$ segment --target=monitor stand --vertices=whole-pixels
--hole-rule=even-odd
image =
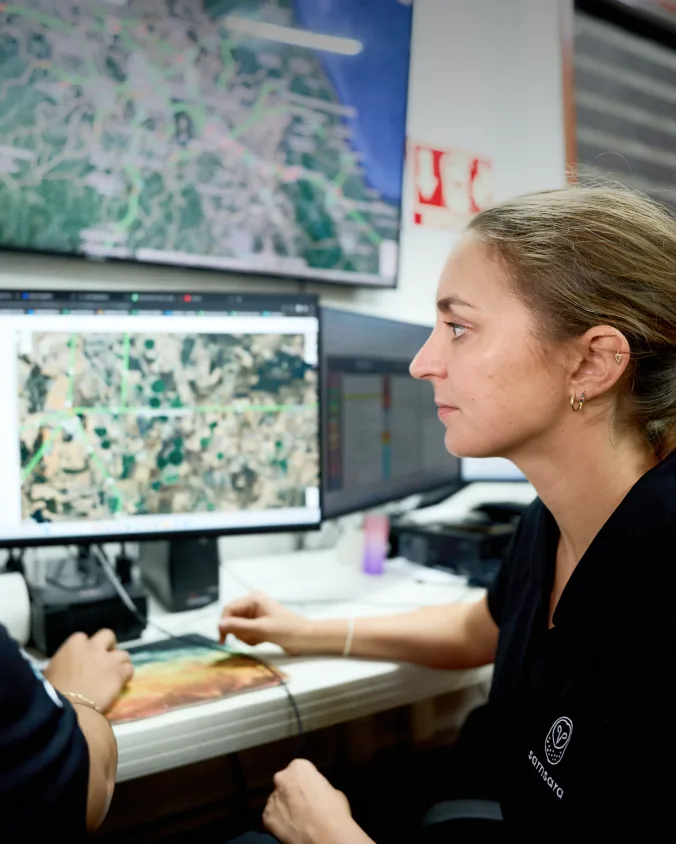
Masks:
[[[69,592],[79,592],[85,590],[99,589],[109,582],[99,560],[93,551],[91,545],[83,544],[76,546],[75,554],[70,554],[59,559],[48,561],[45,568],[44,577],[45,585]]]
[[[220,564],[218,539],[213,537],[178,538],[168,541],[139,542],[139,564],[142,580],[167,611],[178,612],[198,609],[218,601],[220,596],[219,582]]]

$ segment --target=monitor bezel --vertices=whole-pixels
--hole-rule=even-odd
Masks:
[[[329,521],[341,518],[358,512],[378,509],[413,496],[422,495],[447,488],[453,491],[448,493],[450,495],[468,485],[459,476],[458,477],[436,482],[430,485],[422,486],[418,484],[412,487],[411,491],[400,494],[374,497],[368,501],[363,499],[358,506],[349,506],[332,510],[328,513],[324,508],[322,512],[324,520]]]
[[[323,402],[322,332],[323,312],[317,295],[311,293],[273,292],[270,296],[287,300],[291,303],[313,304],[318,327],[317,342],[317,409],[319,461],[319,515],[318,520],[258,526],[249,526],[169,531],[145,531],[138,533],[124,532],[118,533],[110,531],[97,534],[78,535],[78,534],[44,537],[7,538],[0,534],[0,549],[17,549],[66,546],[86,546],[103,544],[151,541],[169,541],[204,537],[212,538],[258,534],[285,533],[305,533],[320,530],[324,519],[324,493],[322,480],[324,471],[324,456],[323,447],[324,435],[322,422]],[[264,300],[266,294],[261,292],[225,291],[226,295],[239,295]],[[189,293],[194,296],[220,295],[212,291],[202,291],[190,289]],[[97,292],[101,291],[72,290],[47,291],[55,294]],[[15,290],[0,290],[0,292],[19,292]],[[22,291],[44,293],[44,290]],[[152,295],[155,291],[145,291]],[[108,291],[117,293],[127,291]]]
[[[321,530],[323,516],[320,503],[320,522],[314,522],[234,528],[197,529],[189,531],[170,531],[135,533],[126,533],[88,534],[82,537],[76,534],[56,537],[11,539],[0,538],[0,549],[19,549],[61,546],[84,546],[147,541],[168,541],[201,538],[214,538],[255,534],[286,533],[303,533]]]
[[[85,253],[45,250],[12,246],[0,243],[0,255],[4,253],[29,257],[41,257],[65,262],[76,261],[98,266],[105,265],[124,267],[143,267],[180,272],[202,273],[215,279],[225,276],[232,280],[244,277],[255,282],[274,282],[287,284],[318,284],[349,289],[396,290],[399,286],[399,281],[401,266],[401,247],[403,227],[403,217],[400,212],[400,234],[398,242],[397,269],[391,281],[380,281],[369,282],[362,280],[336,279],[328,279],[312,272],[313,268],[309,268],[307,275],[302,274],[296,269],[287,273],[254,269],[233,269],[199,266],[187,263],[170,263],[158,261],[144,261],[133,257],[123,258],[114,256],[108,257],[91,256]]]

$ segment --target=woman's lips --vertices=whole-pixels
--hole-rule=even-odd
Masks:
[[[437,402],[438,412],[438,416],[441,420],[454,412],[458,410],[456,407],[444,404]]]

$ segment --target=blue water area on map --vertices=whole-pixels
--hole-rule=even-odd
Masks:
[[[412,8],[396,0],[293,0],[296,22],[305,29],[326,34],[357,39],[363,44],[363,51],[354,57],[325,52],[317,53],[341,103],[357,109],[357,118],[348,121],[353,133],[353,145],[364,157],[363,163],[367,182],[381,193],[385,200],[398,204],[401,200],[406,121],[406,111],[412,20]]]

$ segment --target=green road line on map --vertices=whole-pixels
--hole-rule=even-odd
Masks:
[[[54,437],[59,431],[61,426],[57,426],[50,434],[48,438],[44,439],[39,449],[31,459],[23,470],[21,476],[21,483],[23,484],[32,473],[40,462],[46,450]]]
[[[348,169],[343,169],[334,180],[334,184],[336,188],[340,190],[345,182],[349,174]]]
[[[232,138],[236,138],[241,134],[248,130],[254,124],[265,117],[269,116],[273,112],[286,111],[287,107],[283,106],[265,110],[264,105],[270,92],[279,87],[279,83],[264,82],[261,88],[250,116],[233,128],[230,134]]]
[[[231,78],[236,71],[236,63],[232,51],[232,47],[230,41],[225,37],[221,36],[221,61],[224,67],[223,71],[219,78],[219,83],[223,88],[227,88]]]
[[[359,211],[352,209],[347,211],[347,216],[351,217],[361,223],[365,227],[367,236],[376,247],[381,243],[383,238],[377,233]]]
[[[272,412],[283,412],[314,407],[316,404],[289,405],[289,404],[273,404],[269,405],[250,405],[214,406],[206,405],[196,406],[193,410],[198,413],[209,413],[213,412],[217,413]]]
[[[72,334],[69,339],[69,360],[68,377],[67,396],[66,401],[69,408],[73,406],[75,388],[74,384],[75,380],[75,365],[76,351],[77,335]]]
[[[22,16],[33,20],[47,27],[61,31],[67,34],[72,34],[76,31],[75,28],[58,19],[45,14],[37,10],[31,9],[18,4],[6,3],[4,9],[5,12]]]
[[[134,165],[130,164],[126,164],[124,168],[132,183],[132,190],[129,199],[128,207],[124,217],[115,224],[118,229],[128,229],[137,218],[139,209],[142,180],[141,174],[138,168]]]
[[[123,349],[122,368],[121,391],[120,401],[122,406],[125,407],[128,399],[128,379],[129,373],[130,351],[131,340],[129,332],[123,335]]]
[[[122,407],[86,406],[88,407],[75,407],[72,412],[78,416],[85,415],[107,415],[132,414],[138,410],[134,408]]]

